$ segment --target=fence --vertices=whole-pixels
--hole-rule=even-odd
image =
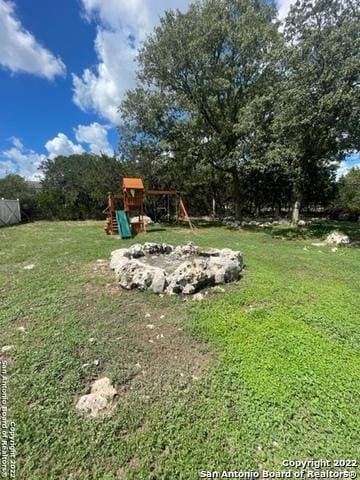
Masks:
[[[0,201],[0,227],[19,223],[21,221],[20,204],[19,200],[10,200],[2,198]]]

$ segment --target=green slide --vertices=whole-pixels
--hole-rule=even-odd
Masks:
[[[131,228],[126,214],[125,211],[121,210],[117,210],[116,213],[116,218],[118,225],[119,233],[123,239],[132,238]]]

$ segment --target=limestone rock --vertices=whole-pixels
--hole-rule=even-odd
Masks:
[[[151,224],[154,223],[152,219],[149,217],[145,215],[143,215],[142,218],[143,222],[147,225],[147,224]],[[130,223],[138,223],[140,222],[140,218],[139,216],[135,216],[130,219]]]
[[[213,287],[212,291],[215,293],[225,293],[226,291],[225,289],[217,285]]]
[[[5,353],[13,349],[15,347],[12,345],[6,345],[1,348],[1,353]]]
[[[110,379],[108,377],[104,377],[99,379],[94,382],[91,388],[91,393],[94,394],[98,394],[110,401],[114,398],[117,393],[116,389],[112,386]]]
[[[108,402],[105,398],[98,394],[90,394],[92,393],[80,397],[76,405],[76,409],[82,414],[87,416],[94,417],[105,414],[108,406]]]
[[[116,273],[120,286],[126,289],[150,290],[159,294],[165,291],[169,294],[180,293],[186,295],[194,294],[204,287],[238,280],[243,266],[242,253],[225,248],[220,250],[212,248],[201,250],[191,243],[175,247],[167,244],[145,243],[144,245],[136,244],[127,249],[119,249],[112,252],[110,266]],[[168,260],[160,259],[161,254],[168,256]]]
[[[170,292],[188,294],[194,292],[202,287],[205,287],[208,283],[207,260],[197,258],[190,261],[185,261],[168,277],[169,285],[167,288],[167,293],[172,293]]]
[[[199,292],[199,293],[194,294],[193,296],[193,300],[196,301],[202,301],[204,299],[204,295],[203,294]]]
[[[126,256],[128,249],[123,248],[115,250],[111,253],[110,268],[114,270],[115,270],[125,264],[129,261],[129,258]]]
[[[126,256],[128,256],[130,258],[137,258],[141,257],[145,255],[144,246],[140,244],[133,244],[128,250]]]
[[[113,406],[113,400],[117,393],[116,389],[113,387],[109,378],[104,377],[94,382],[92,386],[89,394],[80,397],[76,405],[76,409],[82,414],[91,417],[96,417],[100,415],[109,414]]]
[[[166,274],[163,269],[153,267],[153,274],[152,281],[150,289],[155,293],[159,293],[163,292],[166,286],[167,282],[166,278]]]
[[[120,286],[126,289],[132,289],[136,288],[140,290],[151,290],[155,293],[160,293],[164,290],[166,283],[166,278],[165,271],[160,268],[145,264],[136,259],[132,259],[115,272],[117,273]]]
[[[350,238],[345,234],[341,232],[335,231],[331,233],[326,237],[325,242],[328,244],[342,245],[346,245],[350,243]]]
[[[176,246],[173,251],[173,254],[180,257],[184,257],[194,255],[197,253],[198,249],[191,243],[193,242],[189,242],[188,244],[181,246]]]

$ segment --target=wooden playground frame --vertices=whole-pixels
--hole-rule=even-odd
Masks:
[[[140,232],[146,232],[146,224],[144,220],[144,199],[149,196],[153,196],[157,197],[162,196],[169,197],[175,197],[176,201],[176,222],[188,222],[191,231],[194,231],[194,227],[188,214],[183,200],[180,193],[175,190],[145,190],[142,179],[137,177],[127,177],[122,179],[122,192],[119,194],[108,193],[108,205],[103,213],[107,215],[106,223],[104,230],[109,235],[114,235],[118,234],[125,238],[129,238]],[[130,223],[130,217],[138,217],[138,221]],[[127,220],[127,226],[126,224],[125,216]]]

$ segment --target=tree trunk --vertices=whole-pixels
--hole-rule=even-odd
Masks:
[[[276,202],[275,204],[274,211],[275,218],[280,218],[281,216],[281,206],[280,202]]]
[[[233,168],[231,174],[232,172],[233,186],[233,191],[235,207],[235,216],[237,220],[240,220],[242,217],[241,193],[240,181],[239,178],[238,173],[236,168]]]
[[[292,215],[292,220],[291,224],[296,227],[299,221],[300,212],[301,202],[301,195],[299,194],[297,194],[295,198],[295,201],[293,206]]]

